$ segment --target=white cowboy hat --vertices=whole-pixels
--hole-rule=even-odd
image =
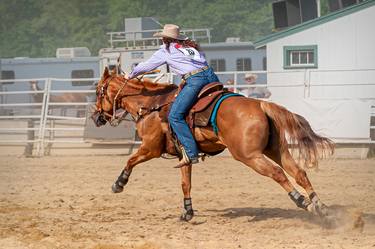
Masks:
[[[179,40],[187,40],[188,38],[188,37],[182,34],[180,34],[180,30],[179,26],[172,24],[166,24],[165,26],[164,24],[163,31],[161,32],[156,33],[152,36],[157,37],[162,37],[171,38]]]
[[[256,74],[248,73],[246,73],[244,79],[251,82],[255,82],[258,77]]]

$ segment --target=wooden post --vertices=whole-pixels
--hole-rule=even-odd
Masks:
[[[28,142],[25,147],[24,154],[24,156],[28,157],[32,157],[33,156],[33,152],[34,142]],[[27,133],[27,140],[34,141],[35,139],[35,130],[28,130]],[[34,128],[34,123],[33,119],[29,119],[27,122],[27,127],[30,128]]]

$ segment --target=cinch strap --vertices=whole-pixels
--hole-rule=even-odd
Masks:
[[[212,113],[210,118],[210,122],[213,127],[213,129],[216,135],[218,135],[218,129],[216,121],[217,113],[220,106],[222,102],[226,99],[230,97],[237,96],[242,96],[243,98],[243,95],[235,93],[232,93],[221,96],[220,98],[215,105]]]

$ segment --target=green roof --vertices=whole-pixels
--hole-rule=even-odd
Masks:
[[[336,19],[350,14],[372,6],[375,4],[375,0],[368,0],[348,7],[331,13],[309,21],[296,25],[285,30],[273,33],[254,42],[254,46],[257,48],[264,46],[268,43],[276,40],[305,30],[316,26]]]

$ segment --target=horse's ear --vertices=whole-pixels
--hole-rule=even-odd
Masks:
[[[110,76],[108,67],[105,67],[102,77],[104,79]]]

